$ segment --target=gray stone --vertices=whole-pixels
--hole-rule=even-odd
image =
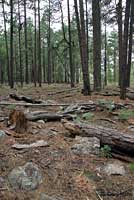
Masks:
[[[37,123],[40,123],[45,124],[44,120],[38,120]]]
[[[102,171],[108,175],[120,175],[124,176],[126,173],[125,167],[124,167],[122,163],[118,161],[118,162],[111,163],[107,163],[107,165],[103,167]]]
[[[6,135],[6,133],[2,130],[0,130],[0,138],[4,138]]]
[[[29,162],[24,165],[25,166],[20,166],[13,169],[8,176],[8,179],[10,184],[14,189],[31,190],[37,189],[38,187],[42,182],[42,178],[41,173],[37,165],[36,165],[31,162]]]
[[[63,200],[63,199],[53,196],[46,195],[45,193],[41,193],[40,196],[39,200]]]
[[[72,151],[76,154],[82,154],[86,155],[93,154],[97,155],[99,154],[100,144],[100,140],[98,138],[94,137],[82,137],[78,136],[77,135],[76,140],[77,143],[73,145],[71,149],[72,149]]]
[[[134,125],[130,126],[127,127],[127,128],[129,131],[134,132]]]

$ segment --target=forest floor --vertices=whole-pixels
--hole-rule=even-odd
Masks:
[[[125,167],[127,175],[123,176],[109,176],[103,173],[98,173],[97,168],[109,162],[118,161],[114,158],[107,158],[101,155],[100,156],[90,155],[76,155],[71,150],[72,145],[75,143],[75,138],[67,137],[66,132],[67,132],[60,121],[53,121],[42,123],[38,122],[29,122],[29,125],[32,129],[32,133],[27,133],[23,134],[18,137],[8,136],[4,139],[0,139],[0,177],[6,178],[12,169],[18,166],[24,165],[27,162],[31,161],[39,166],[43,177],[43,182],[36,190],[30,191],[15,190],[8,184],[4,188],[0,186],[0,200],[40,200],[40,194],[44,193],[50,196],[56,196],[63,200],[121,200],[129,200],[134,199],[134,161],[133,157],[131,163],[120,161]],[[103,96],[103,94],[93,93],[92,96],[83,96],[81,93],[81,86],[77,86],[75,89],[71,90],[69,85],[59,84],[48,86],[44,84],[42,88],[29,86],[22,88],[24,89],[18,88],[12,90],[6,87],[0,87],[0,101],[17,102],[9,97],[9,93],[15,93],[19,95],[24,95],[38,100],[39,99],[49,102],[49,104],[64,104],[62,103],[72,104],[93,101],[102,103],[109,102],[133,104],[133,100],[120,101],[119,96]],[[111,114],[110,108],[108,109],[100,109],[91,112],[93,115],[87,119],[82,119],[86,124],[91,123],[105,127],[115,128],[121,131],[127,130],[130,125],[134,125],[134,115],[124,120],[119,119],[116,114]],[[11,147],[15,142],[23,144],[28,144],[39,140],[44,140],[48,142],[49,146],[18,150]],[[57,112],[63,109],[61,106],[49,106],[47,107],[28,107],[29,111],[40,111]],[[9,115],[13,106],[0,106],[0,117],[10,116]],[[5,122],[0,122],[0,129],[5,131]],[[108,91],[113,91],[113,87],[105,89]],[[28,109],[24,107],[20,107],[24,111]],[[98,195],[98,191],[104,191]],[[57,92],[61,91],[61,93]]]

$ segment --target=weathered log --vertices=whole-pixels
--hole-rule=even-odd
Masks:
[[[41,112],[37,113],[38,112],[34,113],[34,112],[32,113],[27,113],[26,115],[26,119],[28,119],[30,121],[44,120],[47,121],[59,121],[64,118],[71,120],[72,118],[72,116],[67,114],[52,113]]]
[[[68,103],[46,103],[48,102],[39,104],[24,103],[20,102],[22,103],[17,103],[4,101],[0,101],[0,106],[6,106],[11,105],[18,106],[33,107],[43,107],[52,106],[56,107],[57,106],[61,106],[66,107],[71,105]],[[74,103],[74,104],[86,106],[86,105],[90,105],[89,106],[93,104],[93,103],[88,102],[86,103]]]
[[[30,97],[28,97],[20,95],[20,96],[16,94],[12,94],[8,95],[11,96],[9,97],[17,101],[24,101],[28,103],[37,104],[39,104],[43,102],[40,100],[36,100]]]
[[[20,103],[11,102],[5,101],[0,101],[0,106],[5,106],[12,105],[17,106],[32,107],[42,107],[55,106],[53,107],[61,106],[65,107],[69,106],[73,104],[75,105],[76,104],[78,106],[87,106],[87,110],[89,110],[91,107],[91,110],[98,107],[104,108],[108,108],[108,105],[104,104],[106,103],[100,104],[96,102],[83,102],[79,103],[79,102],[77,103],[75,102],[71,104],[67,103],[48,103],[46,102],[45,104],[45,102],[37,104],[27,103],[20,102]],[[115,110],[118,109],[132,107],[134,107],[134,104],[132,103],[114,103],[112,104]]]
[[[110,128],[105,128],[101,126],[91,125],[92,124],[79,123],[73,122],[73,123],[62,119],[63,125],[73,136],[77,135],[89,137],[98,137],[96,138],[100,139],[101,145],[109,145],[112,149],[113,152],[122,152],[126,154],[131,154],[129,155],[134,156],[134,134],[129,132],[122,132],[118,130]]]

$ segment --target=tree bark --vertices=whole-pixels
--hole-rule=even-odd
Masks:
[[[28,63],[28,53],[27,38],[27,13],[26,8],[27,0],[24,0],[24,30],[25,44],[25,81],[27,85],[29,82],[29,78]]]
[[[93,26],[93,59],[94,75],[94,90],[96,91],[100,91],[101,89],[101,24],[100,7],[100,0],[92,0],[92,10]]]
[[[38,77],[39,87],[41,87],[42,79],[42,75],[41,60],[41,39],[40,24],[40,0],[38,0]]]
[[[13,26],[13,0],[10,0],[10,16],[11,14],[10,21],[10,87],[13,88],[14,86],[13,71],[13,29],[14,31]]]
[[[114,83],[116,83],[116,47],[114,47],[114,73],[113,71],[114,75],[113,73],[114,77]]]
[[[134,19],[134,1],[131,1],[131,9],[130,24],[129,39],[128,55],[127,69],[126,78],[126,87],[130,87],[130,77],[131,67],[132,55],[132,51],[133,37],[134,29],[133,31]]]
[[[126,81],[127,65],[127,60],[128,44],[128,34],[129,26],[130,10],[131,0],[126,0],[125,18],[124,23],[124,31],[122,51],[122,66],[121,70],[122,76],[121,82],[120,93],[120,98],[122,99],[126,99]]]
[[[18,10],[19,24],[18,30],[19,36],[19,62],[20,76],[21,87],[23,87],[23,76],[22,61],[22,55],[21,40],[21,27],[22,29],[21,25],[22,27],[21,22],[20,7],[20,5],[19,0],[18,1]]]
[[[51,4],[50,0],[49,1],[49,6],[48,13],[49,11],[48,16],[48,36],[47,40],[48,46],[48,63],[47,78],[48,84],[51,84],[52,80],[52,71],[51,67],[52,69],[51,62],[51,23],[50,25],[51,19],[51,13],[50,8],[51,10]]]
[[[81,62],[82,66],[83,82],[83,94],[85,95],[89,95],[90,93],[90,87],[89,76],[88,61],[87,52],[87,48],[86,33],[85,28],[84,11],[83,0],[79,0],[79,5],[80,15],[80,19],[79,16],[77,0],[74,0],[74,4],[75,8],[76,19],[78,34],[79,43],[80,51]]]
[[[67,0],[67,4],[68,14],[68,27],[69,41],[69,54],[70,68],[70,75],[71,87],[74,87],[75,78],[75,74],[74,69],[72,55],[72,42],[71,31],[71,27],[70,12],[70,5],[69,0]]]
[[[118,29],[118,39],[119,53],[119,86],[121,86],[122,72],[121,73],[122,63],[122,42],[123,38],[121,37],[123,37],[122,22],[123,24],[122,19],[122,0],[119,0],[119,2],[116,9],[117,11],[117,15]]]
[[[36,0],[34,2],[34,65],[33,74],[34,78],[33,76],[34,81],[34,85],[36,88],[37,74],[37,60],[36,62],[37,56],[37,40],[36,27],[36,23],[37,25],[36,20]]]
[[[6,21],[5,12],[5,8],[4,3],[5,5],[5,0],[2,0],[2,8],[4,23],[4,28],[5,42],[6,52],[7,66],[7,72],[8,82],[10,86],[10,68],[9,55],[8,46],[7,31]]]
[[[107,34],[106,25],[106,21],[105,23],[105,51],[104,64],[104,85],[107,86]]]

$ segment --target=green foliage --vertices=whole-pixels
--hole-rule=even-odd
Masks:
[[[81,115],[77,115],[75,116],[75,120],[78,122],[82,120],[91,120],[94,116],[94,114],[89,112],[87,113],[85,113]]]
[[[111,158],[112,156],[111,151],[111,147],[108,145],[104,145],[101,149],[101,155],[102,157]]]
[[[87,120],[89,120],[93,118],[94,116],[94,114],[90,112],[86,113],[85,112],[82,116],[82,119]]]
[[[118,116],[120,120],[128,120],[129,118],[133,118],[134,116],[134,110],[132,110],[122,109],[122,111],[121,109],[118,115]]]
[[[134,163],[130,163],[129,166],[130,171],[133,172],[134,172]]]
[[[8,104],[7,109],[12,110],[16,108],[16,105],[9,105]]]
[[[110,111],[112,111],[113,110],[115,106],[113,101],[111,100],[100,99],[100,101],[99,99],[97,103],[101,106],[103,107],[104,106]]]
[[[80,122],[81,121],[81,117],[77,115],[74,119],[76,122]]]

